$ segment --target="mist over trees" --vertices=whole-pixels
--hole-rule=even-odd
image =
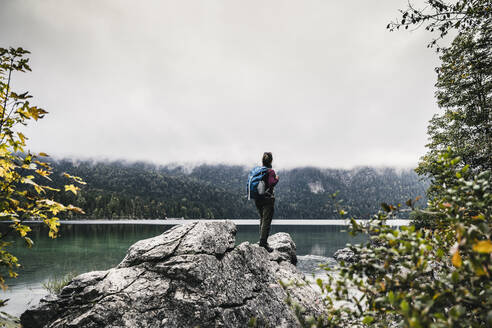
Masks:
[[[218,218],[225,219],[258,218],[253,202],[246,200],[246,179],[249,168],[229,165],[201,165],[189,170],[179,167],[159,167],[144,163],[95,163],[87,161],[75,162],[64,160],[51,163],[57,173],[68,171],[83,177],[87,183],[78,194],[55,195],[55,199],[73,204],[84,209],[87,215],[81,216],[68,215],[64,218],[107,219],[153,219],[176,218],[205,219]],[[380,202],[403,203],[409,199],[424,195],[428,184],[423,181],[411,170],[379,169],[364,167],[348,170],[311,168],[307,167],[278,171],[281,179],[276,189],[276,219],[303,219],[307,218],[334,219],[339,218],[335,203],[341,204],[355,215],[362,218],[375,213],[380,209]],[[425,200],[421,199],[421,205],[425,205]]]

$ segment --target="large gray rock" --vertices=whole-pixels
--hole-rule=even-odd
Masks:
[[[295,245],[288,234],[280,233],[270,237],[269,242],[274,251],[270,254],[260,247],[246,242],[235,247],[236,226],[231,222],[201,222],[176,226],[159,236],[140,241],[131,246],[122,262],[114,269],[86,273],[78,276],[55,297],[43,299],[39,305],[24,312],[20,318],[24,328],[39,327],[246,327],[251,318],[255,318],[258,326],[281,327],[299,327],[293,312],[285,302],[287,294],[278,281],[303,282],[303,276],[293,264],[296,260]],[[289,288],[292,299],[303,307],[308,314],[320,315],[323,311],[321,294],[308,284]]]

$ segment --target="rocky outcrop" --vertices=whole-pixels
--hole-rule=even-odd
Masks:
[[[295,244],[287,233],[279,233],[270,237],[269,242],[274,251],[270,254],[257,245],[246,242],[235,247],[236,226],[231,222],[200,222],[177,226],[156,237],[140,241],[131,246],[122,262],[114,269],[86,273],[76,277],[57,296],[41,300],[39,305],[24,312],[20,318],[24,328],[39,327],[243,327],[254,317],[258,327],[299,327],[292,309],[285,302],[287,293],[278,281],[302,282],[303,276],[294,265],[296,261]],[[322,314],[321,294],[308,284],[289,288],[290,297],[305,309],[308,314],[318,315]]]
[[[342,261],[348,263],[352,263],[358,261],[358,257],[355,254],[350,248],[346,247],[346,248],[339,249],[335,252],[333,256],[336,261],[340,262]]]

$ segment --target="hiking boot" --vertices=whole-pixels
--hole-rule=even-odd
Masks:
[[[259,246],[265,248],[266,251],[270,253],[273,252],[273,248],[272,248],[266,243],[260,243]]]

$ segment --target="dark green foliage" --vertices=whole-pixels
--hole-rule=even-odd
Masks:
[[[339,212],[331,195],[337,192],[336,199],[342,201],[343,208],[359,218],[366,217],[375,213],[379,210],[379,204],[384,201],[389,201],[397,204],[424,194],[427,183],[418,180],[417,176],[409,170],[403,170],[398,172],[393,169],[377,169],[366,167],[363,167],[351,170],[345,170],[306,168],[296,169],[281,173],[281,179],[279,183],[277,212],[279,216],[290,218],[339,218],[337,214]],[[315,193],[318,187],[322,187],[324,191]],[[422,200],[419,205],[426,204]]]
[[[412,225],[414,225],[416,229],[426,228],[430,228],[434,229],[438,228],[438,224],[443,221],[440,219],[436,218],[436,214],[428,211],[426,210],[415,210],[410,213],[410,219],[412,223]]]
[[[227,217],[232,214],[230,210],[232,206],[244,203],[239,197],[228,192],[220,186],[213,186],[208,182],[199,180],[183,174],[173,175],[166,170],[142,163],[128,164],[112,163],[108,164],[85,162],[74,163],[66,161],[52,163],[60,173],[70,168],[87,178],[87,184],[78,195],[68,195],[68,199],[63,199],[73,204],[80,204],[88,214],[82,218],[101,219],[164,219],[165,217],[204,218]],[[244,215],[245,207],[239,209],[238,215]]]
[[[398,209],[390,206],[387,211],[381,212],[367,225],[358,224],[352,219],[352,234],[365,233],[372,237],[365,245],[355,245],[350,247],[359,260],[351,264],[341,263],[338,275],[330,275],[326,281],[317,281],[321,288],[327,292],[326,303],[328,312],[324,327],[342,327],[360,324],[381,327],[396,325],[406,327],[490,327],[492,323],[492,193],[490,171],[467,175],[466,167],[450,153],[445,153],[435,162],[441,169],[436,176],[436,183],[447,181],[449,176],[455,176],[454,182],[437,198],[431,200],[426,211],[438,221],[435,229],[407,227],[395,230],[387,225],[385,220],[399,216]],[[334,306],[334,301],[346,301],[345,305]],[[303,327],[314,327],[310,322]],[[300,323],[305,320],[300,313]]]
[[[179,167],[159,167],[143,163],[124,164],[115,162],[104,163],[60,161],[51,163],[57,172],[69,171],[84,178],[87,183],[77,195],[59,195],[60,200],[82,207],[87,214],[78,218],[105,219],[162,219],[166,217],[173,218],[257,218],[257,213],[253,203],[246,200],[245,183],[248,171],[245,167],[224,165],[200,165],[189,171]],[[380,201],[386,200],[396,203],[402,203],[409,199],[425,194],[427,184],[419,180],[416,174],[410,170],[378,169],[364,167],[351,170],[304,168],[280,171],[281,179],[276,190],[276,209],[275,218],[340,218],[338,212],[339,203],[358,217],[368,216],[378,211]],[[332,195],[338,192],[335,200]],[[73,215],[64,218],[77,218]]]
[[[436,165],[436,159],[439,153],[451,147],[456,155],[461,157],[465,165],[469,165],[470,169],[475,172],[492,169],[492,20],[479,29],[458,35],[449,48],[444,51],[441,57],[442,63],[440,67],[436,69],[438,76],[436,96],[440,107],[444,109],[444,113],[434,115],[428,127],[429,142],[426,146],[430,149],[427,154],[423,156],[416,171],[420,174],[433,177],[438,169]],[[430,192],[439,192],[434,187]]]

